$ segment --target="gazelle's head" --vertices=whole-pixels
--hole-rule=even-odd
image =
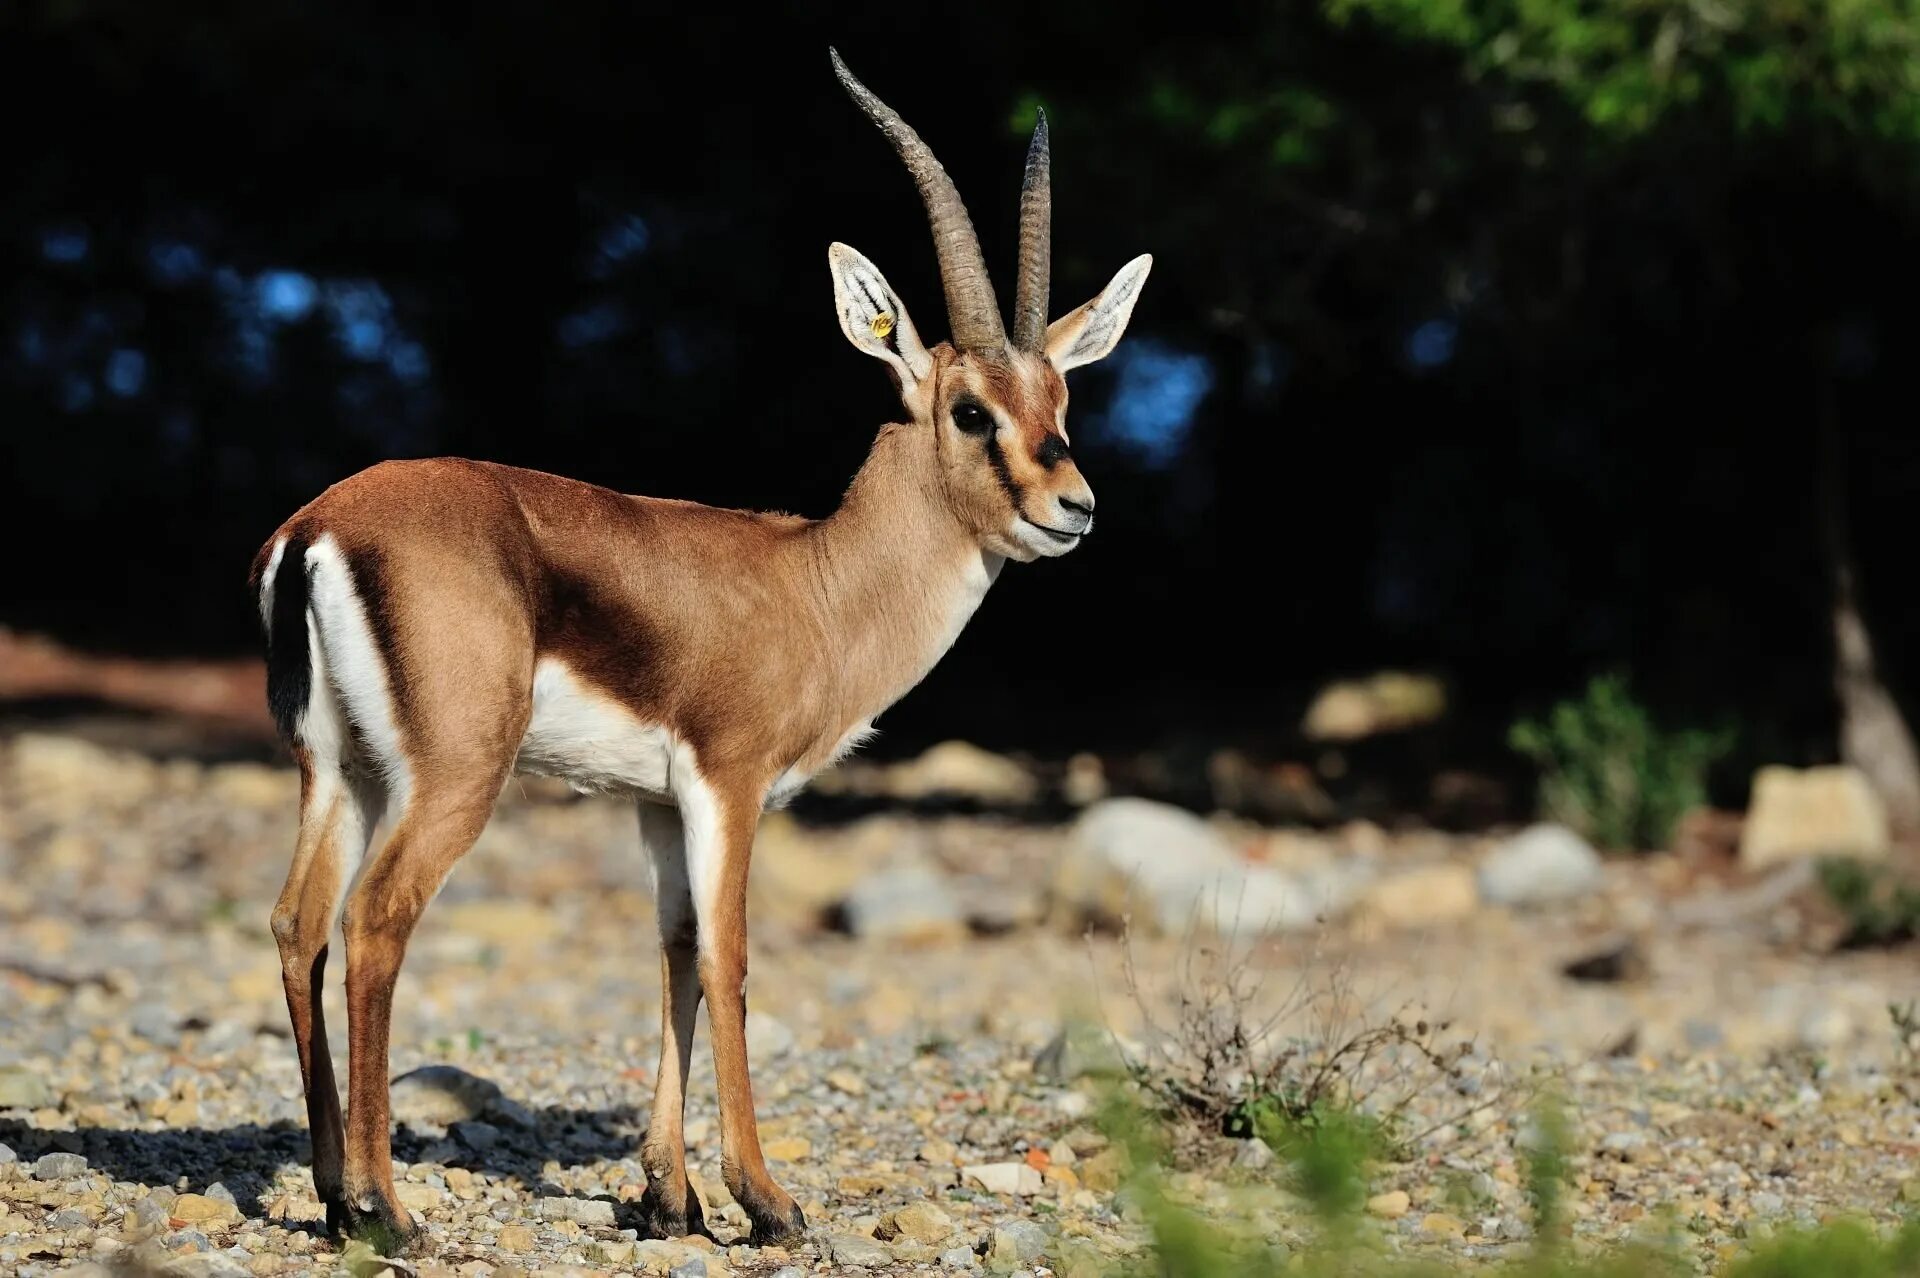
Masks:
[[[1073,550],[1093,527],[1095,498],[1069,452],[1065,420],[1068,397],[1063,373],[1106,356],[1120,340],[1152,263],[1145,254],[1126,264],[1097,297],[1053,322],[1047,320],[1050,249],[1050,181],[1047,125],[1041,115],[1030,147],[1021,202],[1020,261],[1012,335],[1005,331],[975,232],[952,181],[919,136],[850,73],[836,52],[831,59],[841,83],[892,142],[920,188],[932,226],[948,309],[952,340],[924,346],[901,300],[869,260],[843,243],[830,246],[829,258],[841,326],[854,347],[889,364],[913,424],[935,457],[945,494],[957,516],[988,550],[1021,561]]]

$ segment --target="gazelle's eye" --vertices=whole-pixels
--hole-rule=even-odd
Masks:
[[[973,400],[965,399],[959,401],[953,406],[952,414],[956,427],[969,434],[982,435],[989,433],[994,428],[994,419],[985,407]]]

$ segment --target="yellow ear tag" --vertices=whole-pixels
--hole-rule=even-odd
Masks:
[[[870,324],[871,333],[877,338],[884,339],[893,331],[895,322],[893,316],[885,311],[875,315]]]

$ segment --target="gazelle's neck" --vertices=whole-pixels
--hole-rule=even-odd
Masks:
[[[884,427],[837,511],[810,529],[817,602],[826,628],[839,650],[839,698],[859,721],[873,717],[917,684],[952,644],[998,574],[1003,558],[982,549],[956,516],[942,488],[932,443],[913,426]]]

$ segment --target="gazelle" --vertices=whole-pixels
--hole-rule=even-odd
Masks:
[[[1127,264],[1095,299],[1048,324],[1049,150],[1044,116],[1034,131],[1021,201],[1018,281],[1011,338],[1005,332],[972,225],[951,180],[920,138],[831,56],[840,83],[888,137],[918,185],[932,225],[953,338],[929,348],[879,270],[843,243],[828,250],[839,322],[853,346],[888,364],[907,416],[882,428],[837,511],[818,521],[625,495],[551,475],[457,458],[382,463],[336,484],[282,525],[256,557],[251,578],[267,633],[269,702],[302,772],[299,836],[290,874],[272,916],[308,1107],[316,1188],[333,1227],[412,1233],[391,1181],[387,1068],[392,998],[405,947],[426,905],[482,830],[511,772],[561,776],[580,789],[635,795],[656,892],[662,959],[662,1054],[644,1151],[646,1224],[663,1237],[705,1230],[685,1169],[681,1119],[698,1002],[707,999],[720,1105],[724,1182],[750,1218],[755,1243],[788,1239],[806,1227],[801,1209],[768,1175],[758,1141],[745,1041],[746,881],[758,817],[864,738],[874,717],[914,686],[951,645],[1006,561],[1065,555],[1093,529],[1094,497],[1067,450],[1065,371],[1108,355],[1122,334],[1151,264],[1145,255]],[[343,1126],[319,997],[335,913],[345,934],[349,1028],[348,1106]],[[385,814],[391,831],[369,856],[372,832]]]

